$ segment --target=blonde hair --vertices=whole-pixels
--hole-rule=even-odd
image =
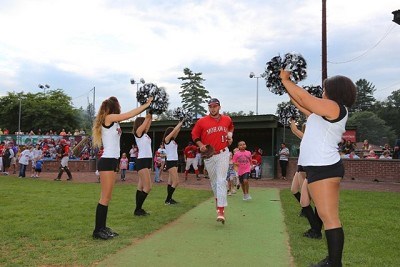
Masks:
[[[103,101],[100,107],[97,115],[94,121],[92,131],[92,139],[93,147],[101,147],[102,145],[102,125],[104,124],[106,116],[110,114],[120,114],[121,112],[119,103],[117,98],[113,96]]]

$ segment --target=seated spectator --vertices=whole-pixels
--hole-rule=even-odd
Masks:
[[[389,160],[387,159],[392,159],[391,155],[390,157],[390,152],[387,150],[385,150],[381,156],[380,155],[379,159]]]
[[[363,157],[365,158],[369,155],[372,148],[367,139],[365,139],[361,148],[361,149],[363,152]]]
[[[368,159],[378,159],[378,156],[376,155],[374,150],[370,150],[369,153],[365,158]]]
[[[0,135],[3,135],[3,132],[1,128],[0,129]]]
[[[356,153],[355,155],[355,151],[351,151],[349,154],[345,154],[343,157],[343,158],[354,159],[360,159],[360,158]]]
[[[84,129],[81,129],[80,131],[80,135],[86,135],[86,131],[85,133]]]
[[[389,145],[390,144],[385,144],[382,148],[383,151],[389,151],[390,154],[391,149]]]
[[[61,136],[66,136],[67,134],[65,130],[66,129],[62,129],[62,131],[58,134]]]
[[[76,136],[80,135],[80,133],[78,129],[75,129],[74,134],[72,135]]]
[[[9,133],[9,131],[6,127],[3,131],[4,136],[5,135],[8,135]]]
[[[353,151],[355,150],[354,144],[350,141],[352,140],[347,140],[345,144],[342,149],[343,154],[348,155],[346,154],[350,154]]]

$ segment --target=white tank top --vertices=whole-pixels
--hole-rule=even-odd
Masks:
[[[313,113],[307,118],[307,126],[300,144],[300,152],[298,164],[302,166],[325,166],[337,163],[340,159],[340,155],[338,149],[338,143],[342,140],[342,136],[345,131],[345,127],[348,117],[347,107],[341,106],[341,111],[338,120],[333,121],[329,121],[320,116]]]
[[[138,159],[147,158],[152,158],[152,157],[151,138],[146,134],[148,133],[143,133],[142,137],[137,137],[135,133],[135,137],[136,143],[138,147]]]
[[[106,126],[102,125],[102,140],[104,151],[101,157],[104,158],[119,158],[120,156],[120,139],[122,131],[121,130],[119,123],[115,122],[114,122],[108,127],[104,127]]]
[[[167,158],[166,160],[169,161],[177,161],[178,159],[178,153],[177,148],[178,150],[178,144],[174,141],[176,140],[170,140],[169,144],[165,143],[165,147]]]

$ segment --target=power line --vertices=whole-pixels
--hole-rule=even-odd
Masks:
[[[393,24],[386,32],[380,40],[373,46],[365,51],[365,52],[358,56],[346,61],[337,61],[339,62],[328,61],[328,63],[335,64],[342,64],[351,62],[356,60],[359,59],[364,56],[379,45],[390,33],[396,25]]]

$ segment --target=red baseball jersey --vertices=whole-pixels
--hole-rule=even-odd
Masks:
[[[185,146],[184,153],[187,159],[188,158],[195,158],[197,153],[197,146],[193,145],[190,145],[186,147]]]
[[[233,132],[234,126],[232,121],[230,117],[225,115],[221,115],[219,119],[215,119],[208,115],[198,120],[191,132],[192,138],[195,142],[199,140],[205,145],[209,144],[214,147],[215,151],[222,150],[228,146],[227,137],[228,132]]]

